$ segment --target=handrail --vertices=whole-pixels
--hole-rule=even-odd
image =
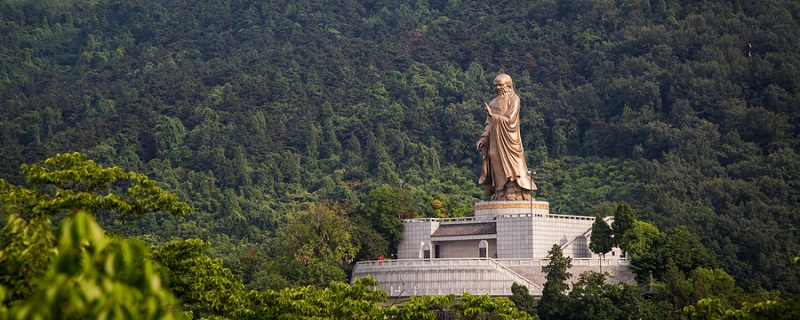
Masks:
[[[526,217],[537,217],[556,218],[560,219],[579,220],[594,220],[594,217],[585,216],[567,215],[554,214],[528,213],[521,213],[517,214],[505,214],[499,215],[496,217],[501,218]]]
[[[492,221],[496,219],[493,217],[476,217],[468,217],[446,218],[418,218],[404,219],[400,221],[403,223],[432,222],[438,222],[447,224],[452,223],[463,223],[477,221]]]
[[[532,213],[521,213],[517,214],[504,214],[488,217],[479,217],[475,216],[469,217],[445,218],[420,218],[402,219],[402,223],[430,222],[451,223],[459,223],[477,221],[490,221],[495,220],[498,218],[531,217],[541,217],[574,220],[594,220],[596,217],[569,215]],[[609,217],[605,217],[604,220],[608,220]]]
[[[501,270],[508,276],[509,276],[516,282],[517,279],[520,280],[520,284],[523,284],[530,289],[532,287],[538,290],[543,290],[543,287],[539,285],[534,283],[528,279],[507,267],[501,263],[494,259],[489,258],[487,259],[495,264],[495,269]]]
[[[582,234],[578,236],[577,236],[570,241],[559,247],[563,250],[573,243],[580,237],[584,237],[584,238],[589,234],[591,234],[592,228],[590,227],[589,229]],[[613,219],[613,217],[609,216],[608,217],[604,217],[603,219],[607,224],[608,222],[608,221]],[[596,218],[591,218],[594,219]]]
[[[502,259],[484,258],[450,258],[440,259],[404,259],[360,261],[356,263],[354,270],[360,268],[367,271],[372,270],[399,267],[445,266],[459,266],[482,265],[486,261],[494,266],[498,266],[512,274],[520,277],[526,280],[526,278],[515,271],[510,269],[511,266],[544,266],[550,263],[550,259],[544,258],[506,258]],[[586,266],[599,265],[601,258],[572,258],[572,266]],[[605,265],[618,265],[623,266],[631,264],[626,258],[603,258],[602,260]]]

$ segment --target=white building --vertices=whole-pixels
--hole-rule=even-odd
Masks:
[[[533,295],[540,295],[545,280],[540,268],[548,264],[548,252],[554,244],[559,245],[564,255],[573,258],[573,266],[569,271],[574,282],[580,273],[587,271],[601,271],[609,273],[611,282],[633,282],[633,274],[626,269],[627,261],[619,256],[619,249],[615,248],[602,259],[588,249],[594,217],[549,214],[549,203],[540,201],[491,201],[475,203],[475,216],[466,218],[435,219],[431,218],[404,220],[404,237],[398,248],[398,260],[363,261],[356,264],[352,278],[371,276],[379,282],[381,289],[393,296],[460,294],[466,291],[472,294],[510,295],[513,282],[527,286]],[[605,217],[606,222],[610,224],[614,217]]]

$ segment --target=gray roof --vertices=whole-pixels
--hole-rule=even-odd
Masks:
[[[485,222],[483,223],[455,224],[448,224],[440,225],[438,229],[430,237],[439,237],[462,236],[492,234],[496,234],[496,222]]]

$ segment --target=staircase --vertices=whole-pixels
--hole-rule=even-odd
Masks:
[[[405,259],[399,260],[365,261],[357,263],[353,271],[353,279],[360,277],[370,276],[379,282],[381,290],[387,292],[390,297],[397,297],[419,295],[444,295],[451,294],[460,295],[466,292],[476,295],[488,294],[494,296],[510,296],[512,283],[517,283],[527,287],[531,295],[541,295],[542,287],[529,280],[495,260],[490,258],[474,258],[470,259]]]

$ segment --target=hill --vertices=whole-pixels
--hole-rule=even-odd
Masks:
[[[797,294],[800,274],[790,263],[799,250],[800,160],[798,138],[800,122],[800,4],[789,1],[689,1],[667,0],[615,1],[511,1],[491,5],[477,1],[279,1],[87,0],[55,1],[12,0],[0,3],[0,166],[0,177],[21,185],[20,164],[40,162],[58,153],[81,151],[99,163],[146,173],[192,206],[196,214],[182,219],[158,216],[115,227],[153,242],[194,237],[212,241],[212,252],[239,273],[246,274],[248,257],[261,261],[276,256],[280,231],[307,202],[333,202],[356,221],[355,238],[387,241],[378,224],[368,221],[370,210],[421,216],[469,216],[472,203],[483,196],[476,185],[479,155],[473,148],[483,121],[482,103],[491,99],[490,81],[499,72],[511,74],[522,103],[522,130],[529,166],[537,171],[538,199],[550,201],[555,213],[592,215],[611,212],[618,201],[630,202],[640,219],[652,221],[662,229],[686,226],[742,286]],[[380,207],[380,193],[398,193],[401,201]],[[363,259],[387,248],[361,253]]]

